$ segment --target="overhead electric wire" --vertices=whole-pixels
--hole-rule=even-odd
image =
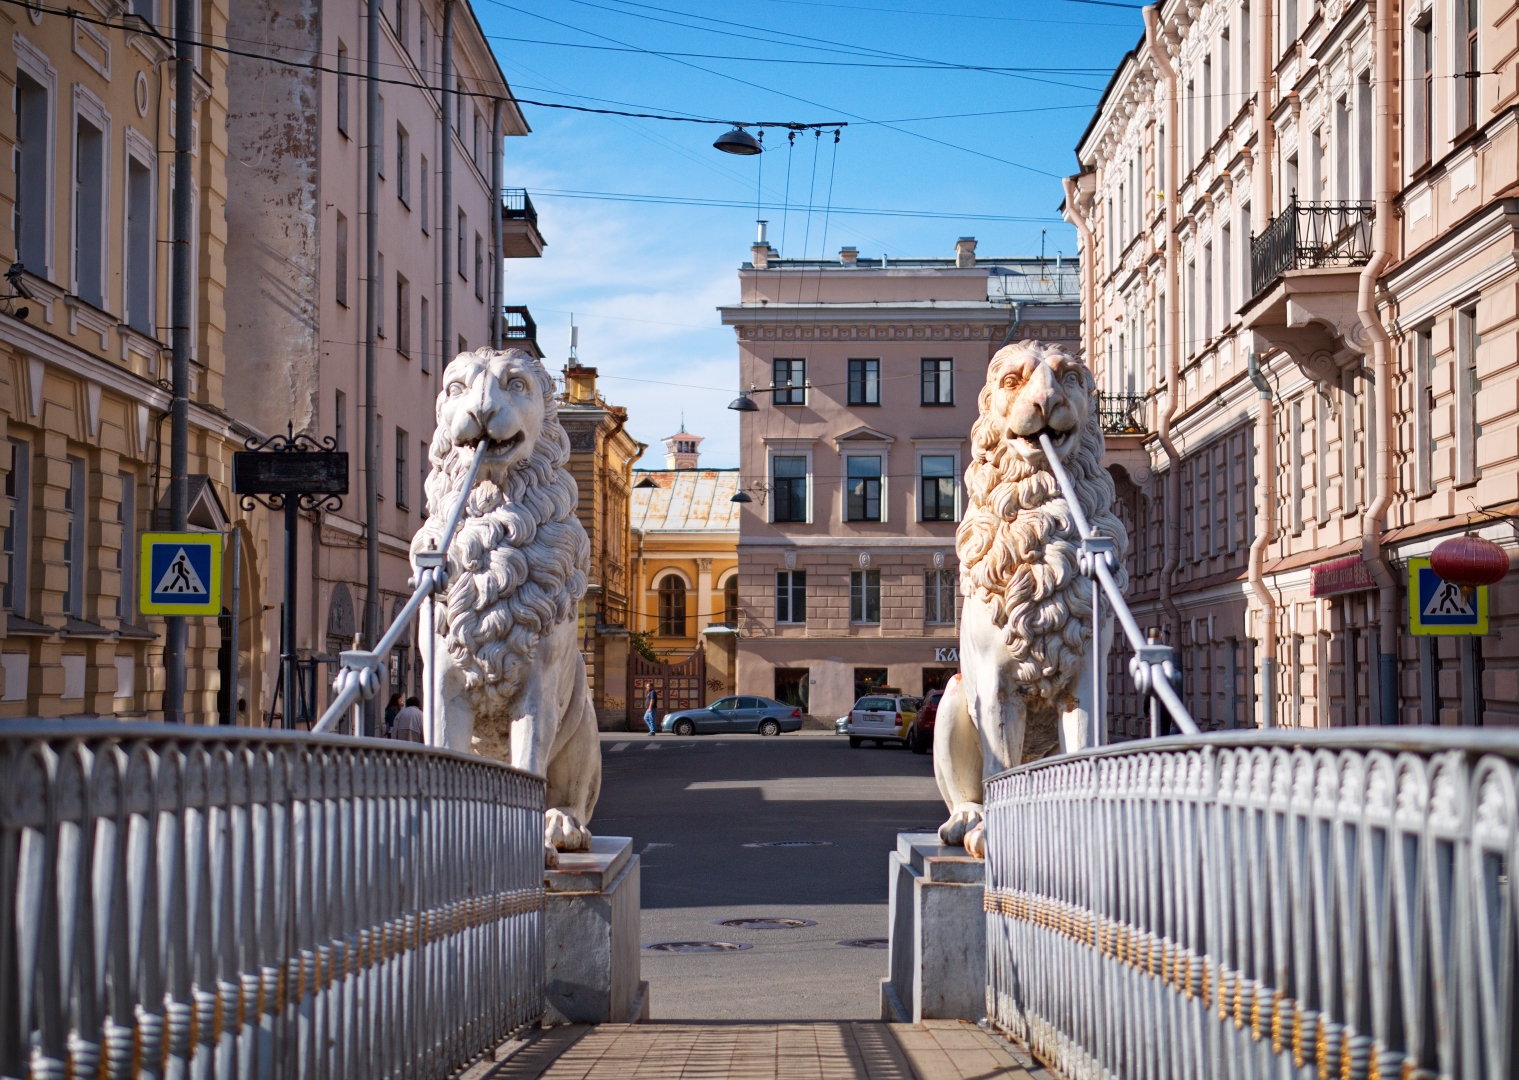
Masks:
[[[599,192],[535,187],[532,193],[546,197],[661,204],[705,206],[717,208],[747,208],[752,205],[749,201],[625,193]],[[929,211],[842,207],[832,207],[832,212],[850,215],[972,221],[995,221],[1019,223],[1058,223],[1064,220],[1054,216],[1030,216],[968,213],[960,214],[944,211]],[[809,206],[784,203],[758,203],[755,210],[808,210]]]
[[[1023,18],[1015,16],[988,15],[957,12],[943,12],[849,4],[823,2],[819,0],[766,0],[773,3],[783,3],[794,6],[862,11],[874,14],[888,13],[926,16],[936,18],[952,18],[1067,26],[1071,25],[1069,20]],[[1097,27],[1132,28],[1132,23],[1088,22],[1079,24],[1083,27]]]

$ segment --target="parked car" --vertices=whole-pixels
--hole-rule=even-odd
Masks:
[[[921,704],[921,698],[889,692],[865,695],[859,699],[849,713],[847,731],[851,747],[858,748],[867,739],[883,745],[890,742],[905,746],[909,727]]]
[[[776,735],[799,730],[802,726],[802,714],[800,708],[771,699],[751,696],[729,696],[714,702],[705,708],[673,711],[664,717],[661,726],[663,731],[680,735],[757,733],[761,735]]]
[[[918,754],[928,753],[933,747],[936,712],[943,695],[943,690],[933,690],[926,696],[921,707],[909,727],[907,735],[907,744],[909,749]]]
[[[846,735],[849,719],[848,713],[836,719],[834,730],[836,735]]]

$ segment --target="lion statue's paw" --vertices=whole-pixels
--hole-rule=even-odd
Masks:
[[[985,828],[984,821],[966,832],[964,839],[964,847],[967,854],[975,858],[982,859],[986,858]]]
[[[982,805],[967,803],[957,807],[946,822],[939,827],[938,834],[941,842],[947,846],[964,846],[969,833],[980,828],[983,818],[983,810]]]
[[[585,851],[591,848],[591,833],[572,813],[558,808],[546,810],[545,817],[545,839],[547,845],[557,851]]]

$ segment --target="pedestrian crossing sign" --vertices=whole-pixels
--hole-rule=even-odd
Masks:
[[[1408,586],[1411,634],[1424,636],[1447,635],[1486,635],[1489,630],[1489,586],[1463,586],[1443,580],[1431,569],[1429,557],[1409,559],[1409,579]]]
[[[219,615],[221,611],[222,538],[219,533],[144,533],[141,538],[140,610],[146,614],[175,615]]]

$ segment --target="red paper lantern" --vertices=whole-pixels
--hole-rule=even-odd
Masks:
[[[1431,554],[1431,568],[1443,580],[1462,586],[1477,586],[1494,584],[1506,577],[1510,567],[1509,556],[1499,544],[1476,535],[1466,535],[1449,539],[1440,543]]]

